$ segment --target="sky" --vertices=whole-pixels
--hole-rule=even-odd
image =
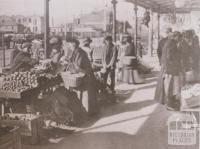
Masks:
[[[80,15],[82,13],[87,13],[91,12],[95,10],[99,10],[103,9],[105,5],[110,6],[111,6],[110,0],[50,0],[50,19],[54,18],[54,23],[57,24],[64,24],[64,23],[72,21],[73,17]],[[19,15],[17,14],[24,15],[32,15],[34,14],[39,15],[43,15],[44,13],[44,0],[0,0],[0,15]],[[117,7],[117,18],[120,20],[129,20],[133,19],[134,13],[134,8],[133,4],[122,2],[119,0]]]

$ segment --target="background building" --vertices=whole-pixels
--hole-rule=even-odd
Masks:
[[[0,16],[0,31],[3,32],[10,31],[16,33],[32,33],[39,34],[44,32],[44,18],[40,16],[35,15],[31,16],[27,16],[27,17],[21,15],[11,16],[7,16],[3,15],[5,16]]]

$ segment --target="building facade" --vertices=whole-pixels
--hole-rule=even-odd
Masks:
[[[54,26],[50,27],[50,33],[52,36],[57,35],[62,36],[66,35],[66,27],[63,25],[59,25],[61,26]]]
[[[21,15],[18,15],[14,16],[0,16],[0,19],[1,31],[12,31],[16,33],[26,33],[30,32],[36,34],[40,34],[44,32],[44,18],[40,16],[35,15],[31,16],[27,16],[27,17]],[[24,30],[22,32],[22,26]]]

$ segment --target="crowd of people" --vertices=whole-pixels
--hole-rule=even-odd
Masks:
[[[118,53],[119,49],[113,41],[111,36],[106,36],[104,39],[102,54],[101,58],[100,63],[96,63],[96,61],[93,57],[93,51],[90,45],[93,41],[88,37],[80,44],[79,40],[72,38],[63,39],[59,37],[55,36],[50,39],[50,50],[49,61],[51,65],[53,75],[59,75],[63,72],[68,71],[72,73],[77,73],[81,72],[85,75],[84,79],[84,89],[87,93],[88,103],[88,113],[93,116],[99,112],[99,102],[98,97],[99,93],[108,93],[113,97],[106,99],[110,102],[116,102],[115,93],[116,71],[117,63],[121,62],[123,63],[123,59],[118,59]],[[12,59],[13,59],[9,73],[13,73],[17,71],[28,71],[41,61],[45,59],[44,54],[44,50],[42,46],[42,40],[35,39],[31,41],[24,41],[21,45],[16,47],[12,55]],[[127,58],[128,56],[131,60],[131,63],[126,63],[122,65],[121,69],[119,69],[123,74],[126,69],[130,70],[128,77],[132,77],[134,80],[134,75],[133,71],[137,71],[137,58],[137,54],[136,49],[134,45],[133,38],[129,35],[125,35],[122,41],[122,45],[126,47],[121,56]],[[124,75],[122,79],[122,81],[126,79],[128,75]],[[138,81],[132,81],[132,83],[136,83]],[[138,55],[142,56],[140,51]],[[108,82],[108,76],[111,79]],[[124,82],[130,83],[128,80]]]
[[[161,67],[161,71],[156,90],[155,97],[159,102],[166,105],[167,109],[172,110],[180,110],[181,98],[181,89],[185,84],[199,81],[199,77],[198,77],[200,66],[199,60],[200,52],[199,41],[198,37],[193,30],[187,30],[180,32],[176,31],[172,31],[171,27],[166,30],[166,37],[161,40],[160,40],[157,51],[158,57]]]

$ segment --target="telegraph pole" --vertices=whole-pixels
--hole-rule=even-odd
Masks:
[[[49,30],[50,32],[49,25],[49,1],[51,0],[44,0],[44,20],[45,24],[44,33],[44,42],[45,56],[47,58],[49,58],[50,54],[49,43]]]

